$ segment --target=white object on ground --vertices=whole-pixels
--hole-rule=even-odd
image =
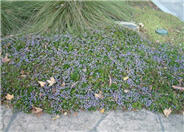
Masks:
[[[115,23],[122,26],[135,30],[139,29],[138,28],[138,25],[133,22],[129,22],[121,21],[116,21]]]

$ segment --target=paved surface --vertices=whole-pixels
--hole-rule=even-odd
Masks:
[[[22,112],[13,113],[11,109],[6,108],[3,106],[1,106],[1,118],[0,131],[7,132],[136,132],[184,132],[184,115],[171,115],[167,118],[161,114],[157,114],[144,110],[139,111],[135,112],[129,112],[115,111],[109,112],[102,114],[98,112],[81,112],[76,115],[72,114],[67,116],[63,115],[59,118],[55,120],[53,120],[51,115],[43,114],[39,117],[32,114],[26,114]]]
[[[184,0],[151,0],[154,4],[158,6],[159,8],[165,12],[166,12],[178,17],[180,20],[184,21]]]

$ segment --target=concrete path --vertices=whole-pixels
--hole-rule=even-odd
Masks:
[[[53,120],[51,115],[43,114],[39,117],[32,114],[26,114],[22,112],[13,113],[11,109],[6,108],[3,106],[1,106],[1,118],[0,131],[7,132],[136,132],[184,132],[184,115],[171,115],[167,118],[161,114],[157,114],[144,110],[139,111],[135,112],[129,112],[115,111],[109,112],[102,114],[98,112],[80,112],[76,115],[73,114],[65,116],[65,115],[60,116],[60,118]]]

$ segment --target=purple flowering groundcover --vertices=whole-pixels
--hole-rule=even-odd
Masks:
[[[142,39],[135,32],[122,29],[114,28],[107,32],[95,30],[92,34],[88,35],[87,33],[81,36],[77,36],[67,33],[50,36],[44,36],[38,35],[14,37],[2,40],[2,66],[2,81],[1,102],[11,104],[15,107],[26,112],[30,112],[35,107],[40,108],[49,113],[60,113],[63,111],[93,110],[105,109],[106,111],[116,109],[125,109],[132,110],[145,108],[154,111],[162,111],[167,108],[171,108],[174,113],[184,109],[184,92],[172,88],[173,85],[179,86],[183,86],[184,70],[184,46],[180,45],[160,44],[155,44]],[[7,100],[7,94],[13,95],[11,100]]]

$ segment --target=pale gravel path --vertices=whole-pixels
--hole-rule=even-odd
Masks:
[[[115,111],[109,112],[102,114],[98,112],[80,112],[76,115],[72,115],[66,116],[62,115],[59,119],[53,120],[51,115],[44,114],[39,117],[32,114],[26,114],[22,112],[13,113],[11,109],[1,106],[1,114],[0,118],[1,120],[0,127],[0,131],[5,132],[184,132],[184,115],[170,115],[167,119],[161,114],[156,114],[149,111],[143,110],[135,112],[129,112]]]

